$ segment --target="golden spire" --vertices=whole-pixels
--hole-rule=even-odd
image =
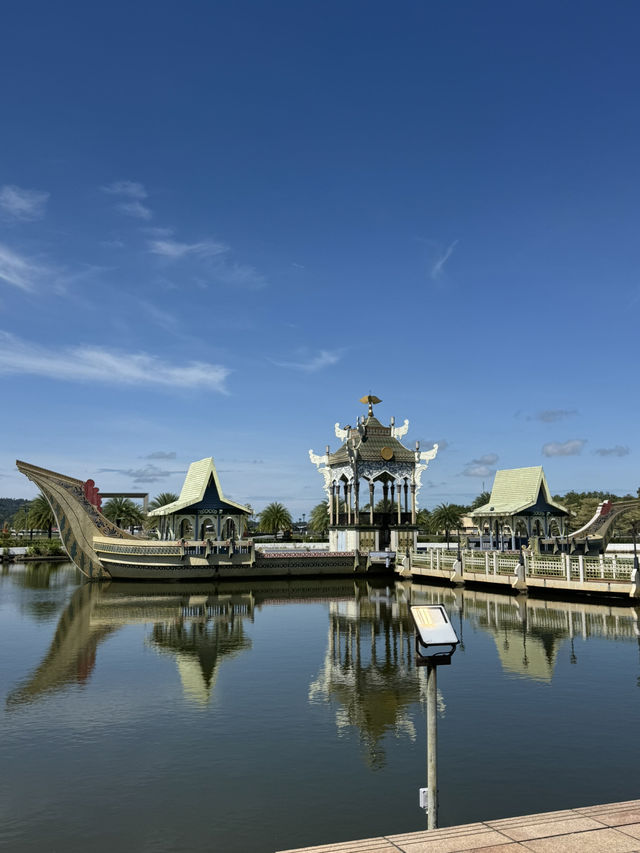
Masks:
[[[364,404],[368,404],[368,415],[369,417],[373,416],[373,405],[382,402],[380,398],[370,394],[360,398],[360,402]]]

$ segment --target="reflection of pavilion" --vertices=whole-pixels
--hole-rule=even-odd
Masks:
[[[9,694],[6,706],[13,707],[33,702],[48,694],[88,680],[95,665],[97,648],[104,639],[125,625],[152,625],[149,642],[157,650],[175,656],[185,698],[203,704],[208,702],[214,689],[222,660],[234,657],[251,646],[251,640],[243,633],[246,619],[253,621],[256,609],[263,603],[351,599],[354,591],[354,580],[326,579],[239,582],[220,586],[204,583],[177,584],[128,583],[85,584],[74,591],[60,618],[48,652],[41,664],[23,683]]]
[[[595,636],[616,641],[626,640],[636,642],[640,636],[638,624],[640,612],[638,608],[595,604],[580,602],[549,601],[522,596],[511,596],[466,589],[453,589],[413,585],[411,593],[412,603],[441,603],[445,605],[453,621],[460,620],[460,633],[462,633],[462,619],[492,635],[503,670],[536,681],[551,682],[556,662],[563,644],[569,641],[571,646],[570,659],[573,664],[578,661],[572,641],[577,637],[584,639]]]
[[[414,662],[413,635],[407,604],[398,600],[392,588],[377,596],[375,591],[354,601],[330,603],[328,646],[323,666],[309,690],[309,701],[337,702],[336,723],[340,731],[356,726],[366,749],[368,763],[375,767],[385,763],[381,742],[386,733],[393,731],[397,737],[403,735],[413,740],[417,735],[408,708],[422,697],[422,679],[418,677]]]
[[[163,652],[168,652],[175,655],[185,697],[200,704],[208,704],[217,679],[221,661],[226,657],[232,657],[251,647],[251,640],[244,634],[243,619],[253,615],[253,601],[243,603],[219,602],[214,605],[204,601],[188,608],[188,615],[174,621],[154,624],[150,641]]]
[[[76,589],[60,619],[48,653],[40,665],[25,683],[8,695],[8,707],[29,703],[51,692],[63,689],[72,684],[86,682],[95,666],[97,647],[109,635],[128,624],[153,622],[151,642],[162,651],[170,651],[175,655],[185,697],[200,703],[208,701],[215,684],[221,660],[251,647],[251,641],[244,635],[243,623],[246,618],[253,619],[254,599],[249,591],[221,596],[209,593],[206,587],[193,585],[177,587],[175,592],[168,591],[166,586],[144,585],[144,594],[136,593],[135,585],[115,584],[104,586],[89,584]]]

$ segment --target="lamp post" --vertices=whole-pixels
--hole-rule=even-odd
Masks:
[[[634,570],[639,570],[639,563],[637,553],[636,543],[637,529],[638,523],[633,521],[632,525],[633,547],[633,551],[634,557],[633,564]]]
[[[438,817],[437,765],[437,665],[450,665],[452,656],[459,642],[458,638],[445,609],[442,605],[423,605],[410,608],[416,631],[415,642],[416,666],[427,666],[427,698],[426,702],[427,730],[427,788],[420,791],[420,806],[426,808],[428,829],[437,829]]]

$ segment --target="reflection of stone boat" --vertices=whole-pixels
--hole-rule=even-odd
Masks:
[[[195,531],[204,537],[196,540],[174,539],[161,540],[140,538],[120,528],[103,516],[87,495],[86,484],[82,481],[19,461],[17,468],[39,487],[49,502],[55,515],[63,543],[72,561],[85,576],[92,579],[106,578],[148,580],[212,580],[245,577],[250,578],[272,577],[281,578],[326,575],[352,575],[361,568],[361,558],[359,552],[283,552],[263,554],[256,550],[251,540],[241,538],[204,538],[210,535],[201,529],[196,514]],[[245,509],[224,499],[211,460],[203,460],[192,465],[182,493],[189,491],[193,506],[215,498],[219,504]],[[195,465],[203,468],[198,480],[188,479]],[[367,569],[371,564],[364,558],[362,562],[362,569]],[[220,526],[213,537],[225,532]]]

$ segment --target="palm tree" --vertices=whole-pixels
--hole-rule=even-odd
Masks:
[[[327,501],[323,501],[315,506],[311,511],[308,525],[311,531],[320,536],[326,536],[329,528],[329,507]]]
[[[420,531],[424,533],[431,531],[431,514],[428,509],[424,508],[417,511],[416,522]]]
[[[28,513],[29,505],[27,504],[21,506],[17,512],[13,517],[12,524],[18,534],[28,528]]]
[[[164,492],[157,495],[148,505],[148,510],[154,510],[165,506],[178,500],[180,496],[171,492]],[[168,519],[166,515],[158,517],[147,517],[145,520],[145,527],[148,529],[158,529],[161,540],[165,538]]]
[[[130,499],[122,497],[116,497],[108,500],[102,509],[102,514],[111,521],[120,527],[129,527],[132,533],[135,526],[142,526],[144,522],[144,514],[139,506]]]
[[[488,491],[482,491],[474,500],[470,506],[470,510],[473,510],[488,503],[492,494]]]
[[[164,492],[159,494],[149,503],[148,508],[152,510],[165,506],[178,500],[180,495],[170,492]]]
[[[55,517],[49,503],[43,493],[40,492],[38,496],[30,502],[27,519],[30,529],[44,530],[48,530],[48,538],[51,539],[52,533],[52,528],[55,522]]]
[[[291,530],[292,524],[292,519],[290,513],[283,504],[276,502],[272,502],[264,508],[260,515],[260,526],[263,531],[277,535],[279,531]]]
[[[454,504],[443,504],[437,506],[430,514],[432,532],[437,533],[444,529],[446,535],[447,549],[449,549],[450,533],[451,529],[459,529],[463,513],[463,508]]]

